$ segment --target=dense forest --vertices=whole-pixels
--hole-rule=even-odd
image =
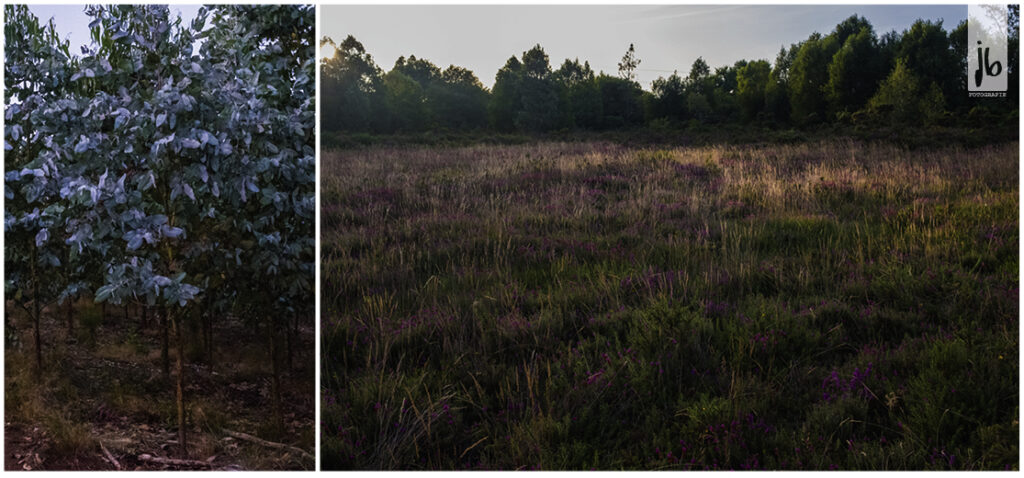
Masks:
[[[390,134],[430,131],[472,131],[534,133],[587,130],[602,131],[641,127],[678,129],[707,124],[757,125],[767,128],[806,128],[824,125],[841,125],[861,128],[890,127],[978,126],[1015,118],[1019,79],[1019,7],[1011,4],[1009,18],[1008,98],[969,98],[967,91],[967,21],[947,31],[942,21],[918,20],[906,30],[879,34],[867,19],[854,14],[826,34],[813,33],[804,41],[781,48],[775,60],[743,60],[713,69],[705,58],[697,58],[684,76],[677,72],[654,81],[646,91],[634,78],[641,54],[631,44],[621,60],[617,74],[595,73],[587,61],[567,59],[555,69],[541,44],[509,59],[496,75],[493,89],[484,87],[473,72],[455,65],[442,69],[425,58],[401,57],[384,73],[358,39],[348,35],[339,45],[326,36],[320,44],[334,46],[334,55],[322,61],[322,127],[325,132]]]

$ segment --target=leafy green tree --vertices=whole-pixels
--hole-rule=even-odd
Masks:
[[[959,88],[960,77],[963,71],[958,69],[961,61],[956,55],[956,51],[952,47],[941,20],[935,21],[917,20],[912,26],[901,35],[900,43],[896,53],[896,58],[903,61],[906,67],[910,69],[924,84],[937,83],[942,90],[943,94],[947,96],[955,94]]]
[[[423,87],[415,80],[395,68],[383,77],[382,85],[390,124],[389,131],[397,131],[401,132],[420,131],[426,129],[428,117],[426,96]]]
[[[848,35],[842,47],[833,57],[828,67],[828,82],[824,89],[829,108],[833,113],[857,111],[863,107],[874,93],[886,70],[873,31],[868,23],[858,32]]]
[[[523,67],[517,57],[513,56],[508,59],[506,63],[497,73],[488,109],[490,124],[499,131],[510,131],[514,129],[517,114],[522,108],[522,101],[521,94],[523,75]]]
[[[873,35],[873,27],[867,19],[861,16],[854,14],[840,22],[835,28],[832,33],[838,45],[844,45],[850,37],[860,34],[862,31],[867,30]]]
[[[925,90],[920,98],[919,105],[920,116],[922,124],[929,126],[934,125],[942,121],[946,114],[946,101],[940,89],[936,83],[931,83],[927,89]]]
[[[683,121],[687,118],[686,101],[686,82],[675,72],[667,78],[660,77],[652,82],[652,97],[649,109],[651,118],[666,118],[677,121]]]
[[[919,81],[901,58],[891,73],[881,84],[877,92],[870,100],[868,104],[869,111],[873,114],[894,124],[903,125],[910,125],[918,123],[920,111]]]
[[[602,128],[616,128],[640,124],[643,120],[642,90],[637,82],[601,74],[595,80],[602,102]]]
[[[457,66],[451,65],[441,73],[440,81],[434,83],[427,91],[430,111],[436,123],[449,128],[458,129],[479,129],[487,126],[487,108],[489,97],[488,92],[483,86],[478,79],[470,70]]]
[[[549,58],[542,46],[538,44],[528,50],[522,53],[522,69],[524,77],[540,80],[545,80],[549,78],[552,72],[550,66]]]
[[[791,117],[797,124],[806,125],[816,121],[823,121],[825,117],[826,103],[824,91],[829,79],[828,66],[837,48],[835,34],[824,37],[816,33],[801,44],[788,73],[788,86],[791,109]]]
[[[751,121],[764,111],[766,89],[771,79],[771,65],[764,59],[748,63],[737,70],[737,95],[743,114],[743,118],[747,121]]]
[[[25,310],[32,319],[36,376],[41,375],[43,366],[40,322],[43,308],[61,298],[68,298],[71,285],[66,276],[61,281],[61,271],[69,268],[64,246],[66,217],[65,207],[56,201],[61,195],[61,180],[64,173],[59,154],[51,148],[53,141],[38,133],[37,110],[59,99],[66,90],[74,89],[67,83],[78,63],[71,57],[67,41],[60,38],[52,21],[43,26],[25,5],[5,5],[5,12],[5,202],[4,218],[5,240],[5,295],[8,300]]]
[[[417,82],[424,90],[428,88],[434,83],[441,79],[441,69],[428,60],[424,59],[417,59],[413,54],[407,59],[404,57],[399,57],[392,69],[403,74]]]
[[[705,95],[709,93],[712,87],[710,67],[702,57],[698,57],[693,63],[687,78],[687,88],[688,92],[696,93]]]
[[[520,86],[521,108],[517,113],[514,122],[517,129],[524,131],[547,131],[555,128],[559,123],[560,115],[558,107],[559,103],[557,88],[553,79],[548,56],[539,44],[522,54],[522,77]]]
[[[641,60],[636,55],[634,45],[631,43],[627,51],[618,64],[618,71],[620,77],[627,80],[634,81],[636,77],[634,72],[641,62]]]
[[[686,80],[686,107],[688,116],[699,121],[706,121],[710,119],[713,112],[710,98],[713,96],[714,80],[711,75],[710,67],[702,57],[698,57],[693,63]]]
[[[957,71],[964,73],[958,75],[955,92],[949,97],[951,109],[958,110],[963,109],[967,102],[968,98],[967,91],[969,74],[967,73],[968,63],[968,25],[966,20],[959,22],[957,27],[950,32],[948,37],[953,56],[957,60]]]
[[[789,49],[781,48],[777,56],[768,81],[765,87],[765,108],[768,115],[776,121],[784,122],[789,120],[790,114],[789,89],[789,71],[797,53],[800,48],[800,44],[793,44]]]
[[[567,118],[566,123],[572,126],[584,128],[595,129],[599,127],[603,116],[601,95],[596,83],[594,73],[588,62],[580,63],[578,59],[570,61],[566,59],[560,67],[552,73],[552,77],[559,87],[561,99],[560,103],[562,112]]]
[[[715,120],[721,122],[737,120],[740,113],[739,103],[737,97],[738,84],[737,75],[737,70],[747,64],[746,60],[741,60],[730,66],[717,67],[711,79],[712,87],[711,106],[714,111]]]
[[[322,62],[320,77],[324,94],[321,103],[321,125],[325,131],[365,131],[379,125],[374,113],[381,110],[383,101],[380,94],[382,73],[362,44],[350,35],[339,45],[335,45],[332,39],[325,37],[320,44],[335,46],[334,55]]]

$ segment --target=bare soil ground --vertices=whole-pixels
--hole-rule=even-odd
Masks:
[[[171,374],[165,377],[162,371],[160,322],[151,317],[144,325],[132,310],[126,318],[122,308],[109,307],[105,319],[91,332],[79,322],[70,334],[62,317],[44,314],[42,325],[44,361],[43,375],[37,379],[32,370],[34,353],[30,320],[23,314],[7,319],[16,328],[14,343],[8,343],[6,359],[5,470],[136,470],[190,469],[239,470],[312,469],[314,461],[296,452],[277,449],[229,436],[228,431],[240,432],[314,453],[314,332],[310,322],[302,325],[292,346],[293,356],[290,368],[283,353],[281,382],[284,430],[274,430],[270,424],[273,413],[271,366],[263,337],[255,328],[232,317],[219,318],[214,325],[214,351],[211,359],[198,344],[200,334],[186,334],[185,397],[188,417],[187,454],[182,455],[177,438],[175,395],[175,346],[172,333],[170,352]],[[191,464],[168,464],[141,460],[141,456],[192,460]]]

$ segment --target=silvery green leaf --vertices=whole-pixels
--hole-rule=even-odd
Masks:
[[[35,246],[39,247],[48,240],[49,236],[48,230],[45,227],[36,234],[35,239]]]
[[[125,236],[130,237],[127,241],[127,249],[132,252],[142,246],[143,241],[143,237],[136,233],[130,233]]]
[[[113,287],[109,285],[105,285],[98,288],[93,298],[94,302],[101,303],[105,301],[110,296],[113,291]]]
[[[87,67],[84,71],[84,75],[89,78],[91,78],[95,77],[95,73],[92,69],[88,68]]]
[[[74,149],[75,153],[80,153],[84,152],[88,149],[89,145],[89,140],[85,135],[80,136],[80,141],[76,145]]]
[[[171,227],[163,226],[161,229],[161,235],[165,237],[172,238],[177,238],[185,231],[181,228],[177,227]]]
[[[155,123],[156,127],[160,127],[166,120],[167,116],[165,113],[161,113],[156,116],[156,118]]]
[[[188,149],[195,149],[200,147],[200,142],[194,139],[190,138],[184,138],[181,143],[183,148]]]
[[[189,184],[185,183],[182,183],[182,189],[185,195],[189,197],[192,201],[195,201],[195,198],[194,193],[192,188]]]

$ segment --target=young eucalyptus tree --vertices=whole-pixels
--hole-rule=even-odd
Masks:
[[[93,42],[77,56],[50,54],[61,67],[45,71],[35,65],[48,58],[37,51],[8,58],[8,82],[23,77],[21,89],[8,89],[6,138],[10,160],[5,178],[9,208],[5,213],[8,234],[9,296],[31,287],[33,298],[76,294],[84,287],[77,273],[62,291],[40,291],[39,268],[61,268],[60,255],[48,249],[67,250],[69,263],[89,257],[103,272],[90,286],[96,302],[122,304],[141,302],[167,311],[163,318],[174,332],[176,347],[176,394],[180,450],[186,452],[184,321],[195,315],[185,310],[198,304],[221,312],[241,299],[251,301],[258,318],[272,321],[281,310],[302,309],[295,300],[312,301],[314,155],[313,8],[303,6],[202,8],[188,26],[170,16],[166,5],[87,7]],[[60,43],[44,36],[37,50]],[[275,397],[280,394],[275,372]]]
[[[213,22],[221,27],[211,31],[203,49],[204,57],[244,59],[248,64],[239,65],[260,79],[243,93],[254,96],[250,106],[258,119],[244,133],[245,155],[243,161],[249,175],[234,207],[245,213],[235,215],[231,228],[235,233],[222,236],[235,247],[234,269],[240,273],[235,278],[239,295],[235,310],[258,328],[262,324],[267,336],[268,352],[271,364],[275,428],[282,429],[278,328],[300,313],[312,317],[315,192],[314,84],[315,52],[315,10],[310,6],[231,6],[216,9]]]
[[[34,336],[35,372],[40,375],[43,366],[40,321],[43,308],[50,303],[68,298],[70,290],[76,288],[60,270],[66,259],[61,243],[65,236],[66,208],[58,199],[64,175],[62,153],[46,132],[54,127],[51,118],[66,114],[61,111],[69,103],[63,97],[68,91],[68,70],[75,66],[66,41],[61,40],[52,22],[42,26],[24,5],[16,6],[9,5],[4,7],[7,24],[5,30],[5,131],[5,291],[7,299],[27,310],[33,321]]]

